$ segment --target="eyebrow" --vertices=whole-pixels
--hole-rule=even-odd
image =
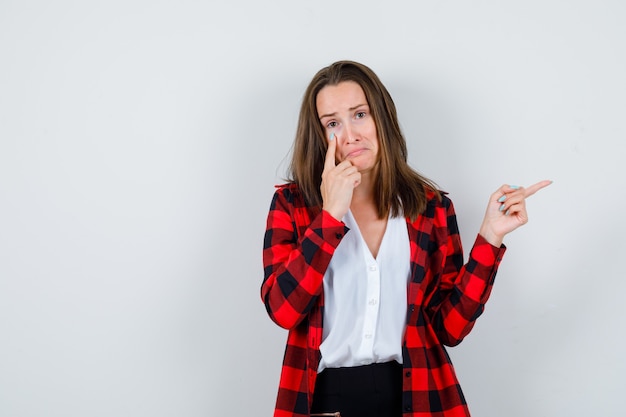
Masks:
[[[355,106],[348,109],[349,111],[353,111],[359,108],[364,106],[368,106],[367,102],[362,104],[359,104]],[[324,118],[328,117],[332,117],[336,115],[337,114],[336,112],[334,113],[326,114],[319,116],[319,120],[321,120]]]

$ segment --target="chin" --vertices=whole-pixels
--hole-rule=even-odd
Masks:
[[[358,164],[354,164],[354,165],[361,174],[367,173],[374,172],[375,168],[374,166],[365,166]]]

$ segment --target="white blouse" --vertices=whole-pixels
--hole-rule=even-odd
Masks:
[[[350,211],[342,219],[350,229],[336,249],[323,279],[324,297],[323,340],[320,347],[321,357],[318,373],[327,368],[350,367],[392,361],[402,362],[402,340],[404,335],[407,307],[407,287],[410,274],[410,246],[406,221],[403,217],[389,218],[377,258],[374,258],[362,236],[354,217]]]

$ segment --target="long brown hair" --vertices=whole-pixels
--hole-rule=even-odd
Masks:
[[[328,85],[336,85],[345,81],[355,81],[363,90],[374,119],[379,141],[379,174],[375,180],[374,191],[379,217],[384,218],[391,213],[393,217],[404,216],[414,220],[424,211],[427,202],[426,189],[432,189],[440,199],[441,196],[435,184],[412,169],[407,163],[407,147],[398,122],[395,105],[389,93],[376,74],[365,65],[351,61],[339,61],[320,70],[313,78],[306,90],[302,102],[289,172],[290,180],[298,184],[308,205],[321,206],[322,202],[320,187],[326,151],[328,146],[323,129],[318,117],[316,102],[317,96],[321,89]]]

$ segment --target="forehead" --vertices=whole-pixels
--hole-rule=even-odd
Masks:
[[[353,81],[344,81],[334,85],[327,85],[320,90],[316,98],[316,102],[318,114],[322,114],[331,113],[343,110],[347,110],[359,105],[368,104],[364,91],[359,84]]]

